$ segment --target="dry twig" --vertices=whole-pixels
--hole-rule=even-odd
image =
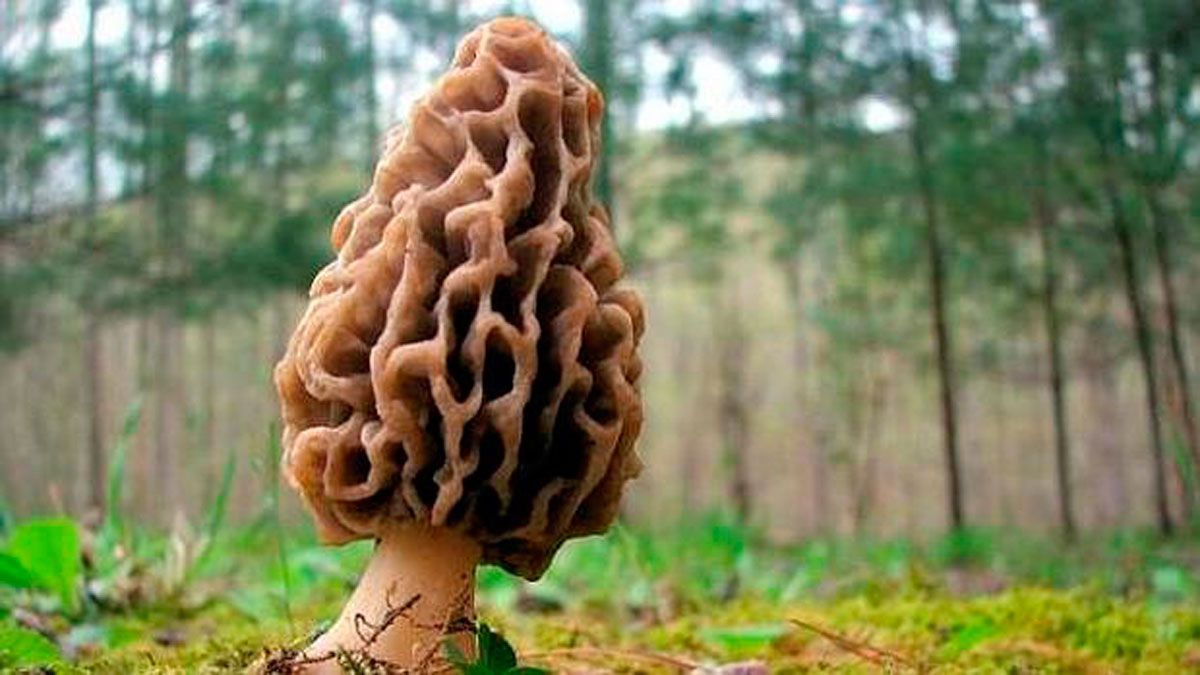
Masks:
[[[801,628],[812,632],[832,642],[835,646],[880,668],[893,668],[900,666],[922,673],[928,671],[927,667],[895,651],[872,645],[864,641],[856,640],[815,624],[794,618],[789,621]]]
[[[566,660],[587,661],[599,658],[609,658],[670,666],[686,672],[703,668],[703,664],[679,657],[659,653],[628,649],[614,649],[599,647],[573,647],[546,651],[525,653],[524,658],[529,661]]]

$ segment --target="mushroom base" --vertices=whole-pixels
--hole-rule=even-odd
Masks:
[[[469,626],[474,614],[474,574],[481,555],[480,546],[460,533],[447,529],[407,522],[394,525],[378,539],[374,553],[356,588],[335,624],[304,650],[304,659],[312,663],[306,673],[342,673],[336,654],[344,651],[353,657],[363,655],[404,669],[428,665],[441,657],[442,643],[447,639],[455,640],[465,653],[472,654],[474,642]]]

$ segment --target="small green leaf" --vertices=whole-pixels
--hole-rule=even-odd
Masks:
[[[28,668],[39,666],[51,666],[61,664],[62,660],[58,650],[54,643],[39,633],[20,627],[9,625],[0,625],[0,667]]]
[[[479,664],[492,673],[502,673],[517,666],[515,651],[503,636],[493,631],[485,623],[479,623],[477,636],[480,659]]]
[[[36,579],[15,556],[0,551],[0,583],[14,588],[26,589],[36,585]]]
[[[747,651],[765,648],[790,631],[790,626],[780,623],[751,625],[723,628],[716,628],[704,631],[703,636],[706,640],[730,651]]]
[[[443,642],[443,650],[447,659],[461,675],[541,675],[549,672],[538,668],[518,667],[514,649],[501,634],[493,631],[486,624],[480,623],[476,629],[476,647],[478,654],[478,661],[473,661],[450,639]]]
[[[956,631],[948,642],[939,650],[942,657],[950,659],[955,658],[986,640],[998,634],[999,629],[991,620],[984,619],[965,624]]]
[[[31,574],[39,586],[57,594],[64,608],[72,612],[77,608],[78,599],[76,588],[81,572],[81,550],[78,530],[74,522],[64,518],[28,521],[15,530],[8,545],[9,553],[19,561]]]

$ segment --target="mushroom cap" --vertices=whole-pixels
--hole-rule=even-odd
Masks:
[[[314,515],[322,539],[330,544],[375,537],[385,525],[408,520],[459,530],[482,544],[483,559],[530,579],[540,577],[563,540],[604,531],[615,517],[624,484],[642,468],[633,446],[644,419],[638,381],[642,367],[636,351],[645,323],[639,296],[615,284],[623,273],[604,207],[592,199],[588,180],[599,157],[602,96],[561,47],[530,21],[503,17],[474,30],[458,46],[452,68],[411,111],[407,129],[392,131],[368,192],[342,210],[331,229],[336,258],[316,275],[308,305],[274,374],[284,418],[282,470]]]

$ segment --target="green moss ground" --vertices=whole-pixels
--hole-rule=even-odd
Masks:
[[[774,672],[874,672],[890,663],[899,669],[928,667],[940,672],[1122,672],[1163,673],[1200,671],[1200,608],[1182,605],[1158,607],[1147,601],[1117,600],[1099,591],[1020,588],[995,595],[963,599],[935,593],[907,591],[885,598],[854,597],[829,602],[776,605],[759,600],[738,601],[662,619],[587,608],[546,615],[484,609],[483,618],[507,636],[528,662],[561,671],[601,667],[621,672],[678,672],[668,661],[715,664],[754,659],[768,663]],[[82,661],[64,672],[114,673],[145,672],[173,673],[226,672],[250,668],[273,648],[294,646],[319,625],[317,617],[334,615],[336,600],[298,609],[291,620],[258,622],[226,607],[216,607],[185,620],[159,627],[129,626],[146,637]],[[183,643],[174,647],[156,644],[152,637],[164,630]],[[855,643],[840,646],[815,628]],[[871,647],[893,655],[870,656]],[[807,628],[792,623],[793,618],[807,623]]]

